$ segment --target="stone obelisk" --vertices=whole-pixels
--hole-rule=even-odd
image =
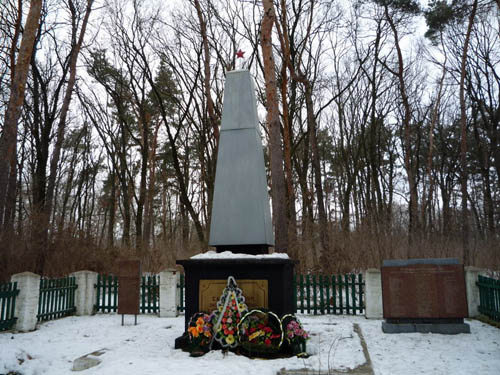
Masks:
[[[235,252],[253,254],[263,254],[268,253],[268,247],[274,245],[274,240],[267,187],[263,148],[260,134],[256,103],[254,82],[248,70],[234,70],[227,72],[225,87],[222,119],[219,142],[216,175],[211,220],[209,245],[216,247],[218,252],[229,250]]]

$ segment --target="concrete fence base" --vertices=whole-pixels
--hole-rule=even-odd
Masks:
[[[381,271],[377,269],[369,269],[364,272],[365,286],[365,317],[369,319],[383,319],[382,287],[381,276]]]
[[[37,320],[40,287],[40,276],[30,272],[25,272],[23,273],[16,274],[11,277],[11,282],[17,282],[17,287],[20,291],[16,299],[15,316],[17,319],[14,329],[22,332],[26,332],[35,330],[37,322]]]
[[[76,315],[79,316],[88,315],[92,315],[95,313],[96,295],[96,291],[95,286],[97,283],[97,279],[98,275],[96,272],[88,271],[83,270],[70,274],[75,277],[76,284],[78,287],[75,292],[75,299]]]
[[[467,300],[469,317],[472,318],[476,317],[480,314],[478,308],[480,304],[480,299],[479,288],[476,283],[480,274],[484,274],[484,270],[474,267],[465,267],[465,280]]]
[[[160,272],[160,301],[159,299],[160,307],[160,317],[174,317],[178,316],[177,303],[178,299],[177,286],[177,273],[175,269],[168,269]]]

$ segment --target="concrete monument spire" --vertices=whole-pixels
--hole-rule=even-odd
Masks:
[[[227,250],[252,254],[268,253],[268,246],[274,246],[274,236],[273,236],[263,150],[260,134],[256,103],[254,83],[249,70],[234,70],[227,72],[225,87],[222,120],[219,142],[216,174],[211,221],[209,245],[216,247],[218,252]]]

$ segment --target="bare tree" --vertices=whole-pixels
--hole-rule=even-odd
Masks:
[[[26,22],[19,52],[14,71],[14,77],[11,86],[9,102],[5,113],[3,129],[0,139],[0,229],[3,229],[5,224],[11,220],[4,216],[7,206],[16,203],[7,201],[9,189],[14,189],[10,185],[16,181],[10,178],[12,174],[11,171],[15,166],[17,135],[17,125],[23,103],[27,78],[32,54],[35,43],[42,6],[42,0],[32,0]]]
[[[281,138],[277,90],[276,75],[275,71],[276,66],[273,54],[272,39],[272,30],[276,18],[273,1],[269,0],[263,0],[264,13],[262,21],[261,40],[266,86],[267,121],[270,137],[271,178],[272,184],[272,202],[275,230],[275,249],[280,252],[286,252],[288,247],[288,239],[286,199],[286,188],[283,167],[283,152],[281,144]]]

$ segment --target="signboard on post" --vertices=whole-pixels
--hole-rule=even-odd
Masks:
[[[135,324],[137,324],[137,314],[139,314],[141,269],[140,259],[129,259],[127,260],[120,260],[117,262],[118,270],[118,281],[119,285],[118,292],[118,314],[122,314],[122,324],[123,326],[124,314],[131,314],[135,315]]]

